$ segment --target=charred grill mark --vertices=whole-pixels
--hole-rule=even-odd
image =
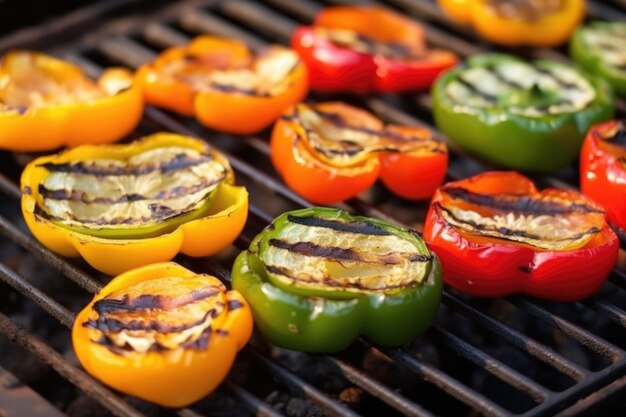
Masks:
[[[98,197],[90,199],[87,192],[76,190],[67,190],[63,189],[53,190],[46,187],[40,183],[38,189],[40,195],[45,199],[58,200],[66,200],[88,204],[115,204],[149,200],[163,200],[174,199],[193,194],[202,190],[213,186],[223,181],[227,172],[223,170],[221,175],[217,178],[211,180],[205,179],[198,183],[190,186],[179,186],[166,190],[161,191],[153,196],[145,196],[136,193],[123,195],[117,198]]]
[[[143,321],[137,320],[123,321],[119,319],[111,318],[101,315],[95,320],[89,320],[83,323],[83,327],[95,329],[105,333],[118,333],[122,331],[135,331],[154,332],[163,334],[172,333],[179,333],[205,323],[208,319],[213,317],[215,310],[211,309],[200,319],[194,322],[177,325],[170,325],[155,321]]]
[[[522,230],[517,230],[504,227],[495,228],[479,224],[473,221],[460,219],[449,210],[437,203],[437,207],[440,211],[444,211],[448,216],[458,223],[470,226],[480,232],[494,232],[501,236],[494,236],[494,238],[498,238],[504,240],[515,241],[515,239],[511,239],[511,237],[519,237],[532,240],[553,242],[570,241],[574,241],[588,235],[598,233],[600,230],[596,227],[592,227],[585,231],[569,237],[560,239],[550,239],[526,232]]]
[[[350,248],[330,247],[320,246],[311,242],[302,242],[292,243],[277,239],[270,239],[268,243],[272,246],[306,256],[324,258],[342,261],[350,261],[390,265],[396,265],[401,263],[405,260],[412,262],[426,262],[430,261],[430,257],[417,254],[412,254],[406,257],[402,254],[394,251],[384,255],[373,255],[368,256],[357,250]]]
[[[398,288],[404,288],[409,287],[405,284],[389,285],[380,287],[373,289],[364,285],[359,281],[347,283],[342,281],[338,281],[328,276],[325,276],[322,281],[323,285],[328,287],[343,288],[354,288],[360,290],[376,292],[382,292]],[[266,269],[268,272],[276,275],[280,275],[294,282],[307,283],[314,283],[316,282],[296,276],[291,270],[283,267],[272,265],[266,265]]]
[[[562,88],[567,89],[572,89],[576,90],[579,89],[578,84],[568,82],[560,78],[554,73],[546,68],[542,68],[537,66],[533,66],[534,70],[539,73],[549,77],[551,79]]]
[[[102,167],[83,162],[51,163],[50,162],[38,165],[51,172],[58,172],[72,174],[82,174],[91,175],[99,177],[108,176],[139,176],[149,174],[156,171],[166,173],[189,168],[209,162],[213,159],[211,155],[207,154],[203,154],[196,158],[190,157],[184,154],[179,154],[170,160],[162,163],[152,164],[144,164],[133,166],[114,166]]]
[[[496,78],[500,82],[510,87],[520,89],[526,89],[526,86],[514,80],[507,78],[503,73],[498,70],[498,66],[494,65],[486,66],[485,69]]]
[[[311,227],[316,227],[325,228],[340,232],[354,233],[358,234],[380,236],[389,236],[391,233],[379,226],[362,221],[353,221],[349,223],[312,216],[304,217],[288,215],[288,220],[289,222]]]
[[[239,309],[244,307],[244,305],[241,301],[237,300],[229,300],[227,303],[227,307],[229,311],[231,311]]]
[[[498,100],[498,96],[487,93],[481,90],[475,85],[466,79],[460,74],[456,79],[458,82],[468,89],[474,94],[479,96],[488,102],[495,104]]]
[[[175,298],[146,294],[131,299],[127,296],[122,297],[122,299],[109,299],[105,298],[95,302],[92,308],[100,315],[111,314],[125,312],[136,312],[144,310],[152,310],[156,309],[165,310],[169,310],[187,305],[205,299],[213,297],[221,292],[219,288],[214,286],[210,286],[200,290],[192,291],[188,296]]]
[[[223,84],[215,82],[211,82],[209,87],[220,92],[234,94],[240,94],[248,96],[261,97],[269,97],[272,95],[267,92],[261,92],[253,88],[244,88],[228,84]]]
[[[500,210],[526,214],[541,215],[550,215],[567,214],[576,212],[581,213],[603,213],[603,211],[580,203],[570,203],[566,205],[553,201],[546,201],[526,196],[504,195],[490,195],[475,193],[460,187],[447,187],[442,190],[453,198],[462,200],[469,203]]]

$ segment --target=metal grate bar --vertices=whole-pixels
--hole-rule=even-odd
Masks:
[[[250,411],[253,411],[256,417],[280,417],[284,415],[272,409],[272,408],[245,389],[229,380],[226,380],[224,385],[233,395],[236,398],[241,400],[249,406]]]
[[[335,357],[325,355],[324,360],[329,363],[339,368],[344,376],[350,381],[372,395],[380,399],[398,411],[408,416],[421,417],[430,417],[434,415],[416,403],[405,398],[384,385],[376,381],[346,362]]]
[[[593,309],[597,312],[609,318],[615,322],[623,327],[626,327],[626,311],[595,296],[583,301],[583,305],[584,304]]]
[[[437,325],[434,325],[431,330],[444,344],[476,365],[522,392],[526,393],[537,403],[543,402],[552,392],[531,379],[460,338]]]

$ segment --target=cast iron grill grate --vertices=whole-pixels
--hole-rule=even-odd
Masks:
[[[347,353],[333,356],[313,356],[291,353],[267,346],[258,338],[244,350],[232,374],[218,392],[239,404],[247,413],[265,416],[290,415],[399,415],[422,416],[445,415],[528,416],[589,414],[605,400],[626,388],[626,310],[626,274],[616,268],[600,294],[575,304],[540,302],[521,295],[493,301],[470,299],[447,290],[437,324],[421,339],[403,349],[383,349],[360,339]],[[92,76],[111,64],[135,67],[150,59],[163,48],[186,42],[201,32],[239,38],[256,48],[268,42],[286,43],[295,25],[308,22],[324,4],[346,3],[341,1],[243,0],[189,0],[162,7],[152,6],[148,13],[134,13],[93,25],[100,14],[96,6],[86,7],[82,18],[72,20],[67,27],[44,25],[24,34],[0,39],[1,48],[24,46],[42,48],[79,64]],[[236,138],[206,130],[190,120],[149,106],[135,137],[162,129],[204,138],[229,156],[239,181],[251,190],[250,220],[243,235],[225,255],[211,259],[177,259],[195,270],[212,273],[228,283],[230,262],[237,251],[247,247],[250,238],[281,211],[311,205],[285,187],[272,169],[268,157],[267,133],[252,137]],[[6,314],[0,313],[0,333],[33,355],[112,413],[119,416],[167,415],[200,416],[221,398],[210,397],[199,406],[175,411],[150,408],[110,391],[78,368],[75,361],[54,349],[47,339],[36,336]],[[100,289],[102,278],[83,263],[59,258],[33,240],[16,211],[20,195],[14,163],[6,163],[0,176],[0,188],[6,195],[7,203],[0,218],[0,229],[11,242],[57,272],[55,280],[68,278],[82,289],[83,297]],[[466,56],[494,48],[450,24],[431,0],[389,0],[387,5],[425,23],[431,42]],[[432,127],[428,93],[413,95],[356,99],[352,97],[340,97],[366,107],[387,121]],[[378,188],[345,204],[341,207],[419,228],[427,205],[407,203]],[[27,274],[15,272],[6,261],[0,264],[0,279],[69,329],[76,314]],[[489,168],[452,147],[449,178],[460,178]],[[626,19],[626,6],[622,0],[588,3],[591,18]],[[556,177],[536,177],[541,184],[571,187],[577,182],[574,168]],[[562,51],[543,49],[517,49],[517,54],[566,60]],[[307,400],[302,407],[279,407],[274,399],[282,394]],[[330,387],[307,366],[330,371],[339,388]],[[626,116],[626,102],[617,103],[621,117]],[[120,7],[137,1],[118,2]]]

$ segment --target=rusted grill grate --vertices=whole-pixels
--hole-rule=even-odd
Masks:
[[[575,304],[539,302],[521,295],[493,301],[475,300],[447,291],[438,322],[421,340],[404,349],[382,349],[361,340],[346,354],[335,356],[295,356],[300,359],[335,371],[347,388],[354,388],[368,399],[356,404],[324,386],[299,366],[295,366],[290,353],[269,348],[259,340],[244,349],[243,360],[252,368],[239,377],[231,376],[219,391],[242,404],[250,413],[265,416],[283,415],[269,405],[257,369],[273,377],[270,384],[290,395],[306,399],[314,406],[307,412],[300,409],[302,415],[320,413],[337,416],[376,415],[401,415],[422,416],[445,415],[528,416],[589,414],[603,400],[626,388],[626,342],[623,337],[626,324],[626,273],[616,269],[599,295]],[[43,48],[77,63],[94,75],[108,65],[123,65],[133,68],[148,60],[165,47],[187,42],[193,36],[203,33],[239,38],[256,48],[268,42],[286,43],[295,25],[310,22],[317,11],[326,4],[347,3],[342,1],[270,0],[256,3],[251,0],[186,0],[142,14],[134,13],[92,27],[101,10],[92,5],[66,23],[70,26],[48,25],[0,41],[2,48],[20,46]],[[251,192],[251,218],[243,236],[237,240],[229,255],[209,260],[177,259],[197,271],[210,272],[228,283],[231,254],[246,247],[251,237],[281,211],[311,205],[285,187],[269,165],[267,134],[240,139],[204,130],[194,122],[154,108],[148,108],[137,136],[156,130],[168,130],[204,138],[228,155],[239,179]],[[71,361],[0,312],[0,333],[32,354],[117,416],[170,415],[190,417],[203,415],[196,407],[177,411],[156,410],[138,411],[137,404],[110,391],[87,375]],[[20,195],[16,173],[7,168],[0,176],[0,189],[8,196],[9,208],[0,218],[0,229],[9,239],[58,272],[58,280],[68,278],[90,294],[101,288],[101,279],[83,264],[59,258],[34,241],[15,212]],[[465,30],[453,27],[430,0],[389,0],[387,5],[425,23],[431,42],[465,56],[493,49]],[[427,206],[404,202],[378,188],[341,206],[350,210],[418,228]],[[429,96],[424,93],[408,97],[341,98],[369,108],[387,121],[431,127]],[[75,313],[33,283],[32,277],[20,275],[4,263],[0,264],[0,278],[26,298],[33,301],[65,327],[70,327]],[[453,148],[449,178],[460,178],[489,168]],[[591,18],[626,19],[625,1],[589,2]],[[572,187],[577,177],[573,169],[557,177],[536,177],[544,185]],[[521,49],[514,52],[528,56],[567,59],[561,50]],[[617,103],[621,117],[626,116],[626,102]],[[116,7],[141,2],[129,0],[116,2]],[[480,384],[470,374],[491,382]],[[378,372],[382,366],[393,369],[386,373]],[[66,39],[76,33],[84,34],[70,41]],[[403,377],[399,382],[390,380],[395,375]],[[484,388],[503,386],[504,390]],[[574,353],[565,346],[576,346]]]

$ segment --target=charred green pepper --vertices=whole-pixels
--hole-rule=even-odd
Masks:
[[[234,264],[232,276],[233,289],[242,293],[252,307],[255,322],[259,329],[271,343],[290,349],[311,352],[333,352],[343,350],[362,334],[382,346],[396,346],[406,343],[426,330],[434,320],[439,306],[443,286],[439,261],[416,232],[397,227],[377,219],[353,216],[339,209],[325,208],[310,208],[283,213],[251,242],[249,249],[240,254]]]
[[[588,71],[601,77],[608,81],[619,95],[626,96],[626,23],[620,22],[594,22],[578,28],[572,39],[570,47],[570,53],[573,59]]]
[[[615,110],[612,90],[606,82],[598,77],[585,74],[570,66],[558,62],[543,60],[530,63],[509,55],[497,54],[486,54],[469,58],[466,64],[443,75],[436,83],[433,89],[433,111],[436,124],[440,130],[458,145],[487,160],[502,166],[530,172],[553,172],[570,164],[578,155],[585,134],[591,125],[612,117]]]

